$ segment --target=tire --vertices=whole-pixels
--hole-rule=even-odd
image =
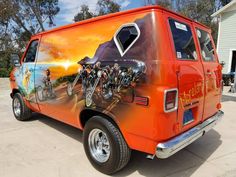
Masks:
[[[46,100],[45,90],[40,86],[38,86],[36,90],[36,94],[39,101],[41,102]]]
[[[32,112],[26,105],[21,94],[19,93],[15,93],[17,94],[14,94],[12,102],[12,107],[13,113],[16,119],[20,121],[25,121],[30,119],[32,115]]]
[[[47,90],[49,99],[53,99],[56,98],[55,92],[54,92],[52,84],[51,83],[48,87],[48,92]]]
[[[88,88],[86,91],[85,96],[85,103],[86,107],[91,107],[93,103],[93,95],[92,88]]]
[[[74,95],[73,84],[74,83],[68,82],[67,87],[67,95],[70,97]]]
[[[113,174],[117,172],[126,166],[130,159],[131,154],[131,150],[130,149],[126,143],[122,135],[119,130],[113,123],[106,119],[100,116],[94,116],[86,123],[83,136],[83,142],[85,151],[88,158],[92,165],[99,171],[105,174],[109,175]],[[95,149],[97,148],[93,145],[95,144],[99,144],[95,136],[96,143],[91,143],[94,142],[92,137],[93,137],[95,131],[101,131],[106,135],[105,141],[106,139],[109,145],[109,149],[110,153],[105,153],[106,155],[105,154],[106,159],[102,158],[104,160],[103,161],[98,158],[94,153],[93,149],[97,150],[97,153],[99,148]],[[99,152],[105,152],[107,151],[103,150]],[[100,138],[103,139],[101,135],[100,133]],[[107,154],[109,155],[107,158]],[[107,143],[103,143],[106,144],[107,146]]]

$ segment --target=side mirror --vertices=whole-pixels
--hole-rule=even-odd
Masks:
[[[20,65],[20,58],[18,54],[11,54],[11,61],[14,67],[19,67]]]

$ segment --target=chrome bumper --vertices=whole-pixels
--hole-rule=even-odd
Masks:
[[[202,136],[216,125],[219,120],[223,117],[224,113],[225,112],[219,111],[215,115],[211,117],[202,123],[196,126],[184,133],[165,142],[159,143],[157,146],[156,150],[156,154],[157,158],[159,158],[164,159],[169,157],[182,149],[196,140]]]

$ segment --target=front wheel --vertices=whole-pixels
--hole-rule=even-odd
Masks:
[[[17,94],[14,94],[12,102],[12,107],[15,118],[20,121],[25,121],[30,119],[32,115],[32,112],[26,105],[21,94],[19,93],[15,93]]]
[[[102,117],[98,116],[94,116],[86,123],[83,136],[84,148],[87,156],[92,165],[99,171],[103,173],[108,175],[113,174],[125,167],[130,160],[131,152],[122,135],[117,127],[110,121]]]

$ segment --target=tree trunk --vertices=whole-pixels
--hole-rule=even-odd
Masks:
[[[45,29],[43,25],[42,19],[40,15],[39,10],[34,7],[28,0],[26,0],[27,5],[30,7],[34,14],[39,24],[42,31],[45,31]],[[35,1],[35,6],[37,6],[36,3]]]
[[[27,28],[21,20],[17,15],[14,15],[14,19],[16,20],[13,20],[27,32],[30,34],[32,34]]]

